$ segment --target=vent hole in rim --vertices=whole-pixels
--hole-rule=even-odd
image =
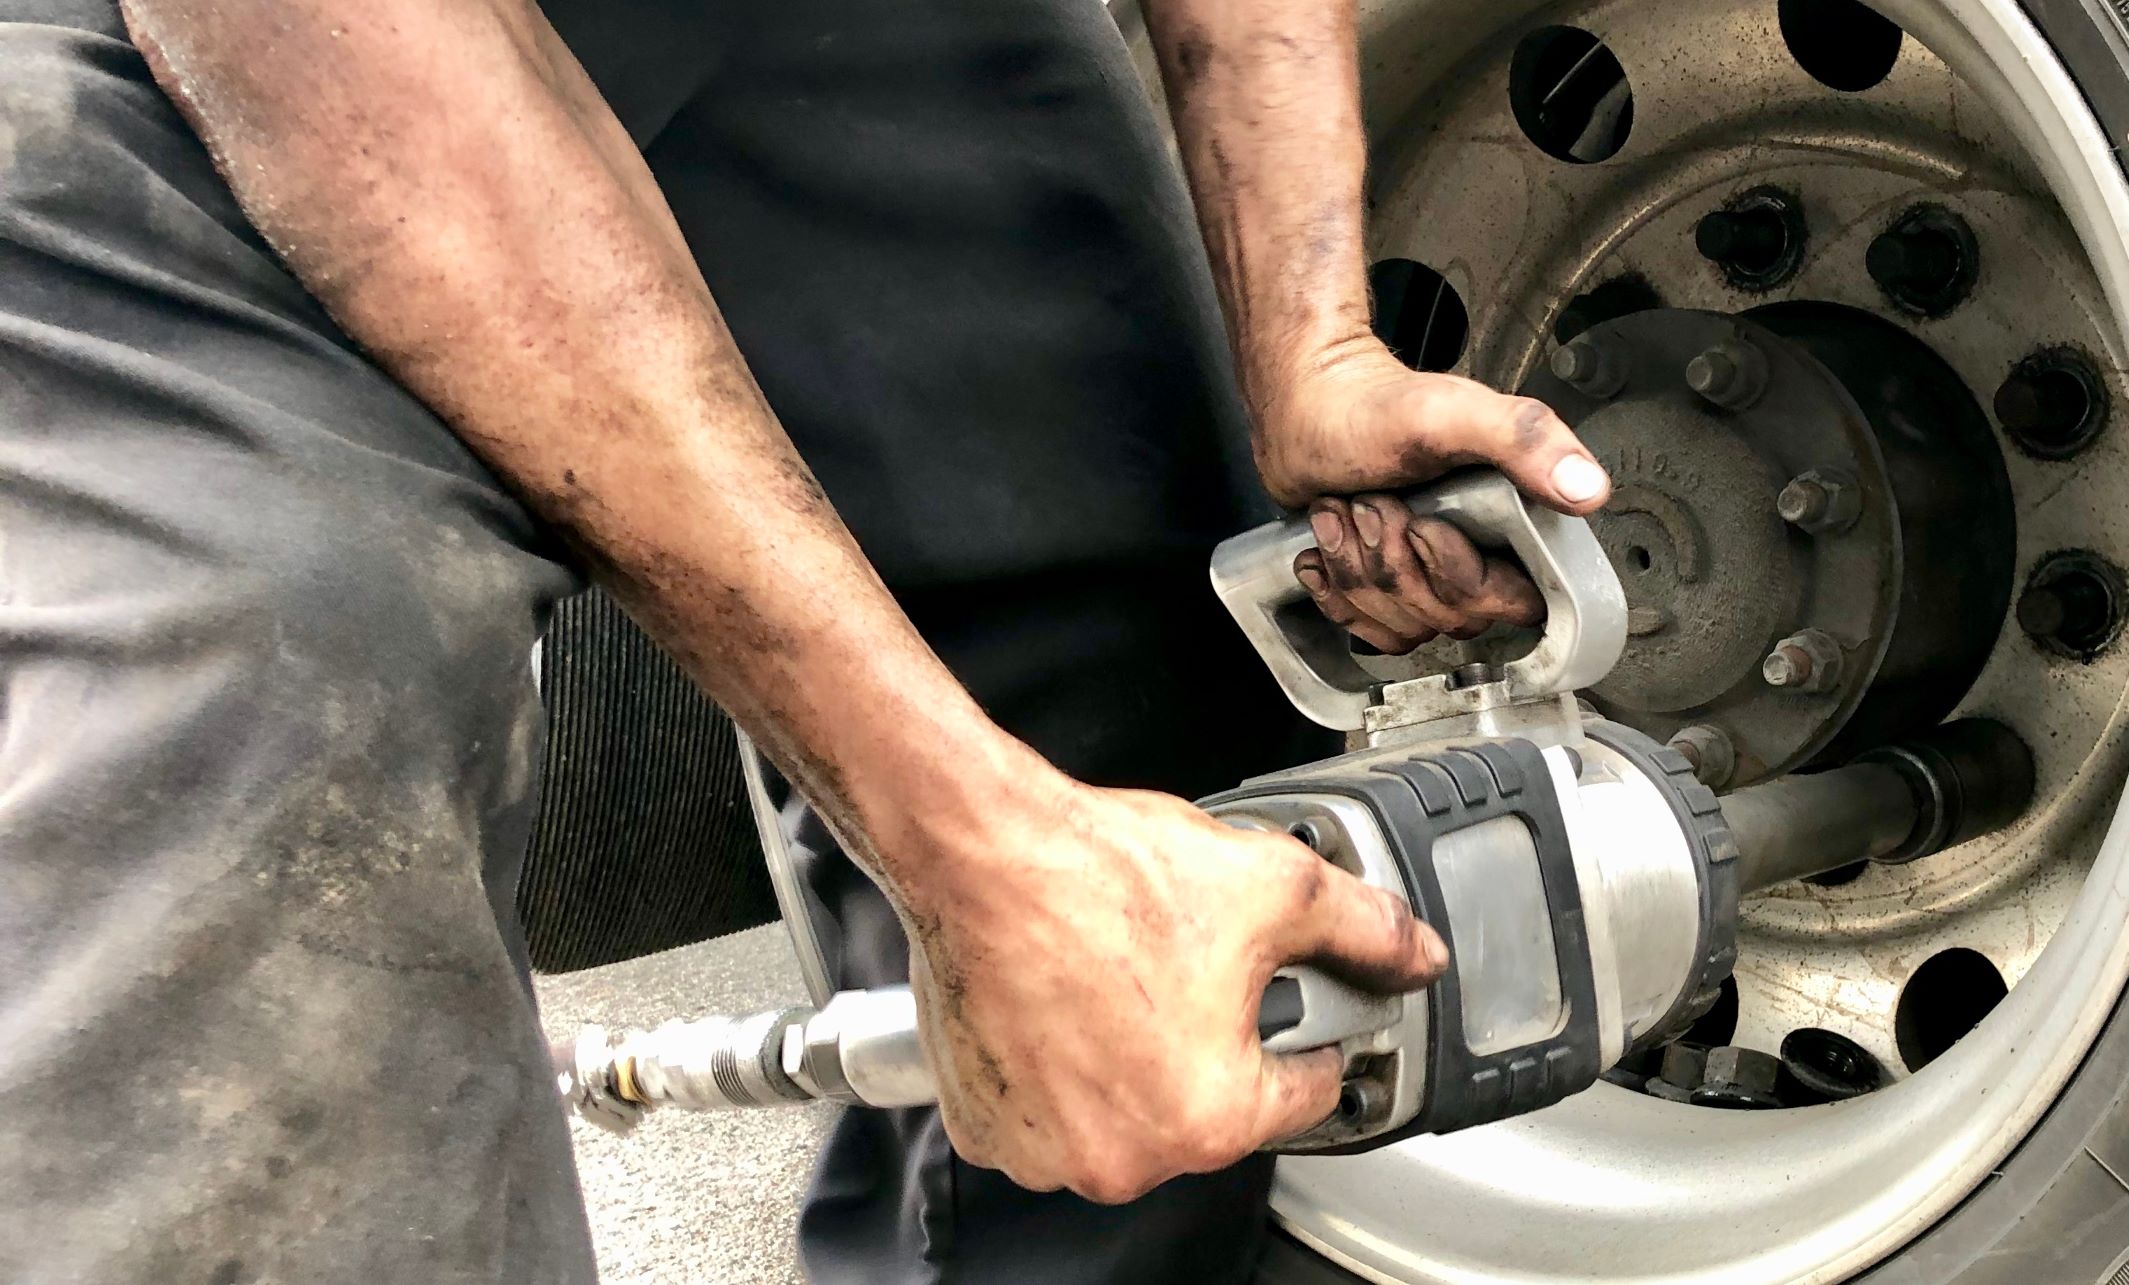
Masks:
[[[2008,987],[1994,964],[1978,951],[1958,946],[1935,954],[1916,970],[1902,990],[1895,1013],[1894,1036],[1900,1057],[1910,1071],[1920,1071],[1977,1026],[2008,993]]]
[[[1840,92],[1859,92],[1877,86],[1889,75],[1898,58],[1904,35],[1898,26],[1858,0],[1778,0],[1778,23],[1785,42],[1797,64],[1818,82]]]
[[[1592,33],[1570,26],[1550,26],[1531,32],[1517,44],[1510,65],[1510,105],[1520,127],[1533,144],[1556,159],[1572,163],[1599,163],[1617,154],[1628,140],[1633,120],[1633,94],[1624,69],[1617,56]]]
[[[1448,371],[1461,360],[1468,336],[1469,318],[1465,303],[1451,283],[1435,269],[1408,259],[1394,258],[1378,261],[1370,270],[1375,332],[1405,364],[1419,371]]]

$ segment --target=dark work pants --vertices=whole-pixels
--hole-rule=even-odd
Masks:
[[[1214,541],[1269,514],[1249,477],[1245,427],[1224,359],[1225,341],[1187,197],[1117,31],[1096,0],[544,0],[546,8],[642,147],[769,401],[921,631],[994,717],[1065,769],[1085,779],[1201,795],[1292,761],[1297,722],[1209,591],[1205,562]],[[1009,1285],[1222,1285],[1246,1274],[1263,1224],[1268,1161],[1172,1183],[1130,1208],[1102,1209],[1067,1195],[1033,1195],[951,1156],[934,1112],[847,1113],[825,1148],[801,1222],[801,1261],[816,1285],[949,1281]],[[851,987],[904,978],[907,949],[887,904],[799,805],[785,811],[837,984]]]
[[[528,656],[551,600],[574,585],[521,509],[435,418],[356,352],[250,229],[194,139],[123,40],[111,0],[0,0],[0,1169],[0,1280],[10,1285],[492,1285],[589,1285],[595,1273],[569,1146],[509,913],[542,727]]]

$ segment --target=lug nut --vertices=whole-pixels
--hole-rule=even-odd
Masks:
[[[1881,1061],[1855,1042],[1833,1031],[1808,1027],[1791,1031],[1780,1046],[1781,1064],[1795,1106],[1850,1099],[1879,1088],[1886,1079]]]
[[[2017,603],[2015,613],[2019,627],[2043,648],[2078,660],[2090,660],[2111,643],[2120,629],[2126,595],[2120,574],[2095,555],[2078,551],[2055,554],[2035,569]]]
[[[1766,187],[1746,193],[1727,207],[1704,215],[1695,226],[1695,247],[1701,255],[1720,268],[1728,282],[1739,289],[1766,290],[1792,276],[1801,264],[1805,230],[1800,209],[1792,195],[1777,188]]]
[[[1784,521],[1810,534],[1838,533],[1853,526],[1861,512],[1861,490],[1846,475],[1830,471],[1811,470],[1799,475],[1788,483],[1777,496],[1777,511]]]
[[[1904,310],[1927,316],[1942,315],[1962,301],[1970,290],[1978,270],[1978,245],[1965,220],[1940,206],[1922,206],[1909,211],[1872,242],[1866,254],[1866,270],[1893,303]]]
[[[1779,216],[1770,209],[1740,211],[1720,210],[1709,213],[1698,222],[1695,233],[1696,247],[1703,257],[1722,265],[1735,264],[1747,270],[1763,270],[1779,259],[1787,244],[1787,233]]]
[[[1549,363],[1552,373],[1577,391],[1595,398],[1610,398],[1623,388],[1628,376],[1627,363],[1614,345],[1605,343],[1585,335],[1574,339],[1555,350]]]
[[[1693,1105],[1733,1109],[1763,1109],[1781,1106],[1776,1091],[1782,1064],[1770,1054],[1731,1045],[1709,1050],[1706,1056],[1703,1082],[1690,1098]]]
[[[1998,422],[2022,449],[2043,459],[2070,458],[2091,443],[2105,425],[2108,408],[2104,385],[2090,363],[2072,349],[2054,349],[2035,354],[2021,361],[1995,393],[1994,410]]]
[[[1819,629],[1805,629],[1776,644],[1764,661],[1762,668],[1763,679],[1771,686],[1811,693],[1827,691],[1837,684],[1842,666],[1843,653],[1838,643]]]
[[[1740,412],[1750,408],[1765,391],[1768,375],[1766,358],[1757,347],[1741,337],[1717,344],[1691,359],[1686,368],[1685,377],[1689,387],[1709,402],[1723,409]]]
[[[1668,747],[1677,752],[1692,766],[1696,779],[1713,789],[1719,789],[1726,785],[1734,774],[1736,759],[1734,744],[1724,729],[1711,725],[1701,724],[1682,729],[1670,738]]]
[[[1680,1041],[1663,1048],[1658,1075],[1647,1080],[1643,1091],[1659,1099],[1681,1103],[1689,1102],[1692,1095],[1703,1083],[1707,1049]]]

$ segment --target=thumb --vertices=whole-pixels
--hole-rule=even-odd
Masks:
[[[1251,1140],[1251,1150],[1294,1136],[1322,1122],[1337,1109],[1340,1097],[1344,1057],[1336,1047],[1295,1054],[1265,1054]]]
[[[1447,949],[1436,931],[1414,916],[1405,899],[1367,884],[1311,853],[1309,857],[1321,871],[1313,894],[1299,911],[1284,921],[1278,944],[1286,962],[1312,962],[1363,986],[1391,994],[1415,991],[1439,976],[1448,964]]]
[[[1578,515],[1595,511],[1609,498],[1610,480],[1601,465],[1551,408],[1537,399],[1503,394],[1471,381],[1459,380],[1429,389],[1433,395],[1412,408],[1412,415],[1446,460],[1481,460],[1496,466],[1530,496],[1552,508]]]

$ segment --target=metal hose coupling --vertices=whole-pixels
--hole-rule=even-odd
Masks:
[[[755,1014],[669,1022],[649,1031],[614,1035],[598,1024],[584,1027],[574,1040],[560,1042],[553,1050],[561,1095],[582,1118],[616,1133],[628,1133],[647,1111],[663,1107],[702,1110],[757,1107],[809,1101],[816,1097],[794,1082],[782,1066],[787,1031],[800,1030],[816,1011],[802,1006],[770,1010]]]
[[[821,1009],[795,1005],[744,1016],[717,1016],[616,1036],[596,1024],[553,1047],[558,1088],[571,1109],[590,1122],[617,1133],[629,1132],[649,1110],[672,1107],[690,1110],[749,1108],[821,1101],[878,1107],[903,1107],[934,1101],[935,1090],[917,1033],[915,1000],[907,985],[835,994]]]

